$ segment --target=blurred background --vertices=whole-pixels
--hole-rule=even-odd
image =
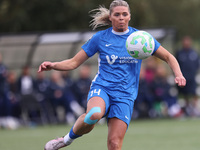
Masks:
[[[78,116],[85,111],[87,94],[92,80],[98,70],[97,61],[97,55],[85,62],[82,66],[75,70],[70,72],[62,72],[52,71],[38,74],[37,71],[39,65],[44,61],[59,61],[73,57],[81,48],[81,47],[95,32],[88,26],[91,19],[89,11],[103,5],[108,8],[112,0],[75,0],[71,1],[67,0],[14,0],[1,0],[0,3],[0,127],[3,128],[15,129],[21,126],[32,126],[52,124],[67,124],[72,125]],[[200,118],[200,85],[199,62],[200,38],[199,34],[200,18],[200,1],[196,0],[180,0],[176,1],[172,0],[165,1],[149,0],[127,0],[131,9],[131,18],[130,25],[138,29],[145,30],[151,34],[168,50],[176,57],[179,62],[184,75],[188,82],[185,88],[179,89],[174,83],[174,77],[169,67],[153,57],[144,60],[141,71],[140,79],[140,88],[133,115],[133,119],[154,118]],[[106,26],[98,29],[99,30],[107,28]]]

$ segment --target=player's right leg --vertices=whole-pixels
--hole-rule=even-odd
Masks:
[[[105,112],[105,108],[106,108],[104,100],[100,97],[92,97],[88,102],[87,106],[87,110],[86,113],[85,113],[78,118],[73,127],[73,132],[78,135],[81,135],[86,134],[91,131],[94,127],[96,123],[97,122],[104,116]]]
[[[77,120],[72,128],[68,134],[62,138],[55,139],[48,142],[45,146],[45,150],[57,150],[63,147],[70,145],[73,141],[75,139],[81,136],[90,132],[94,127],[96,122],[102,118],[104,116],[106,107],[105,101],[100,97],[95,96],[90,98],[87,105],[87,109],[86,113],[82,114]]]

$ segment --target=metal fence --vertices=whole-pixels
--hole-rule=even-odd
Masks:
[[[8,68],[9,70],[13,70],[17,73],[20,73],[21,68],[26,65],[28,65],[31,67],[33,72],[36,72],[38,66],[42,62],[46,60],[53,61],[60,61],[69,58],[73,57],[81,48],[82,44],[83,44],[96,32],[92,31],[86,32],[76,32],[44,33],[22,34],[18,34],[0,35],[0,53],[2,54],[4,63]],[[158,29],[143,29],[153,35],[163,45],[171,50],[173,46],[176,33],[175,29],[167,29],[162,28]],[[92,58],[85,62],[91,64],[93,76],[97,70],[97,54]],[[76,74],[74,71],[74,77]]]

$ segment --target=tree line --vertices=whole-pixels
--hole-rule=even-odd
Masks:
[[[89,23],[91,19],[88,12],[93,9],[97,8],[99,5],[103,5],[108,8],[112,0],[46,0],[0,0],[0,33],[11,33],[32,32],[65,31],[90,30]],[[198,30],[200,25],[200,1],[198,0],[132,0],[126,0],[130,4],[132,19],[130,25],[136,28],[144,28],[171,27],[176,28],[180,36],[189,35],[195,38],[199,38]]]

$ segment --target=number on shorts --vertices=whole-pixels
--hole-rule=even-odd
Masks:
[[[91,91],[91,96],[95,93],[98,95],[100,95],[101,89],[97,89],[99,90],[95,89]]]

